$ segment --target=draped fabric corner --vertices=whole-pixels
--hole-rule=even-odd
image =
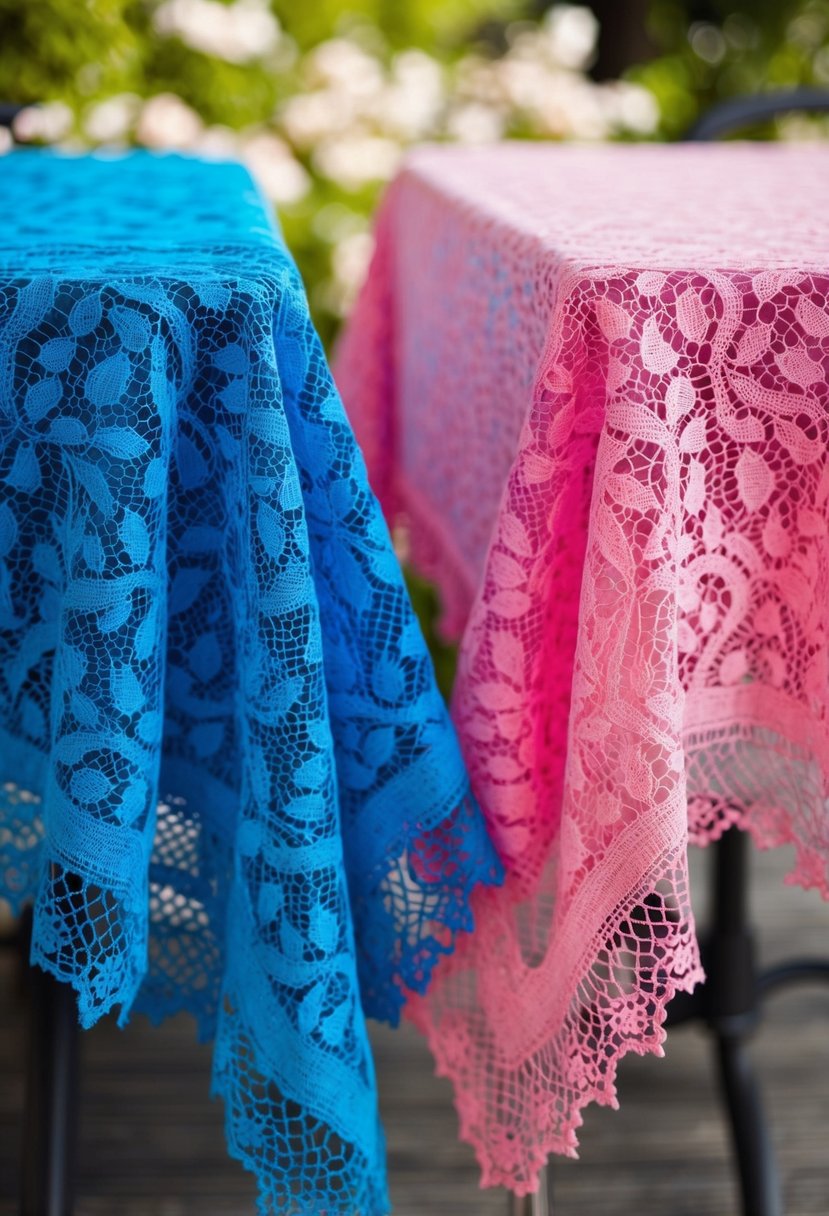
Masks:
[[[216,1035],[214,1089],[225,1099],[230,1150],[258,1175],[261,1213],[378,1215],[387,1211],[384,1154],[364,1013],[396,1022],[406,991],[421,992],[458,931],[471,928],[470,895],[475,884],[501,880],[386,530],[312,326],[301,281],[244,169],[172,156],[70,157],[26,152],[3,158],[0,191],[6,217],[0,276],[0,892],[16,906],[35,898],[32,960],[75,986],[84,1026],[116,1005],[160,1019],[183,1008],[196,1016],[202,1037]]]
[[[794,880],[829,897],[829,234],[826,217],[829,158],[825,146],[570,146],[509,143],[496,146],[416,149],[389,191],[378,220],[376,257],[339,349],[335,373],[384,507],[406,525],[414,565],[440,586],[448,630],[462,636],[453,711],[475,790],[508,875],[502,888],[473,896],[476,924],[409,1009],[455,1089],[462,1134],[476,1148],[484,1182],[530,1192],[549,1152],[573,1153],[586,1104],[616,1105],[616,1064],[626,1052],[662,1051],[666,1004],[701,978],[687,875],[687,843],[707,844],[733,824],[749,829],[760,846],[794,845]]]

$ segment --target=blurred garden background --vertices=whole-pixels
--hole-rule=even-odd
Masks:
[[[140,0],[0,0],[0,103],[22,106],[8,130],[0,127],[0,152],[17,143],[176,149],[246,160],[274,205],[305,280],[315,321],[329,347],[358,289],[371,254],[371,216],[383,185],[393,175],[407,146],[423,140],[485,141],[503,138],[660,140],[678,138],[711,103],[730,96],[801,84],[829,87],[829,0],[599,0],[583,5],[524,0]],[[452,679],[452,654],[431,628],[435,608],[429,588],[413,583],[444,691]],[[826,120],[793,115],[760,134],[795,138],[813,133]]]
[[[678,136],[717,98],[793,84],[829,85],[829,0],[596,0],[590,5],[552,4],[528,0],[0,0],[0,102],[23,104],[12,128],[17,141],[68,146],[121,145],[179,148],[247,160],[279,211],[284,230],[307,282],[314,316],[325,340],[330,343],[364,272],[371,248],[370,218],[382,185],[394,172],[407,145],[422,140],[482,141],[505,137],[545,139],[670,139]],[[782,135],[799,135],[808,120],[798,116],[780,123]]]

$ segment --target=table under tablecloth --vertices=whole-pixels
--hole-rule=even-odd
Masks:
[[[384,524],[313,328],[299,276],[248,175],[239,166],[148,154],[81,157],[22,152],[0,159],[0,683],[0,893],[16,906],[35,898],[32,960],[75,986],[85,1026],[116,1004],[159,1018],[185,1008],[197,1017],[201,1036],[216,1034],[214,1089],[225,1098],[230,1149],[258,1174],[261,1212],[377,1214],[387,1211],[384,1154],[364,1012],[395,1022],[406,989],[421,990],[458,929],[470,928],[468,895],[476,881],[497,879],[499,867],[483,827]]]
[[[375,259],[339,351],[335,374],[386,514],[406,525],[413,562],[441,588],[446,632],[463,635],[453,709],[475,788],[509,876],[503,889],[475,897],[476,929],[437,970],[430,993],[411,1005],[443,1073],[453,1078],[463,1134],[477,1149],[485,1181],[528,1191],[550,1150],[573,1153],[585,1103],[616,1104],[615,1069],[624,1052],[662,1051],[665,1004],[701,978],[687,879],[687,840],[706,844],[733,823],[748,828],[761,847],[792,843],[796,857],[792,880],[829,896],[829,759],[827,653],[829,618],[829,148],[817,145],[572,147],[514,144],[473,148],[424,148],[412,155],[380,208]]]

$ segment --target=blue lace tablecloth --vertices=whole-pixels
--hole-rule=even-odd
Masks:
[[[471,886],[499,877],[385,528],[311,323],[301,281],[246,172],[238,166],[141,153],[107,159],[20,152],[0,160],[0,784],[0,893],[16,907],[35,899],[33,961],[76,987],[81,1021],[88,1026],[114,1005],[159,1019],[184,1008],[195,1014],[202,1037],[216,1035],[214,1089],[225,1098],[230,1150],[258,1174],[261,1212],[370,1215],[387,1211],[383,1146],[363,1013],[395,1022],[407,988],[423,991],[435,962],[468,923]]]

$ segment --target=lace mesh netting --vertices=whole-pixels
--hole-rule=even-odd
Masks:
[[[363,1012],[396,1021],[406,989],[422,990],[456,931],[470,929],[469,892],[478,880],[498,880],[499,865],[486,836],[376,502],[313,329],[299,277],[244,170],[140,153],[112,161],[17,152],[1,162],[5,226],[0,261],[0,720],[0,884],[15,908],[35,896],[33,960],[76,987],[81,1020],[87,1026],[116,1004],[160,1018],[184,1008],[195,1014],[202,1037],[216,1035],[214,1088],[226,1101],[229,1145],[258,1177],[262,1213],[371,1214],[386,1212],[384,1151]]]
[[[529,1191],[549,1150],[574,1153],[581,1109],[591,1100],[614,1105],[616,1061],[627,1051],[661,1050],[665,1002],[701,978],[685,871],[687,840],[706,844],[733,822],[749,829],[761,848],[791,841],[797,854],[793,880],[829,895],[827,644],[829,563],[827,425],[829,398],[829,154],[825,148],[556,148],[509,144],[495,149],[425,149],[412,158],[380,210],[375,261],[340,349],[335,372],[385,510],[408,521],[414,563],[441,586],[448,632],[463,632],[454,710],[471,776],[508,875],[504,888],[474,896],[476,928],[438,968],[428,994],[410,1004],[442,1071],[454,1082],[463,1135],[477,1148],[484,1182]]]

